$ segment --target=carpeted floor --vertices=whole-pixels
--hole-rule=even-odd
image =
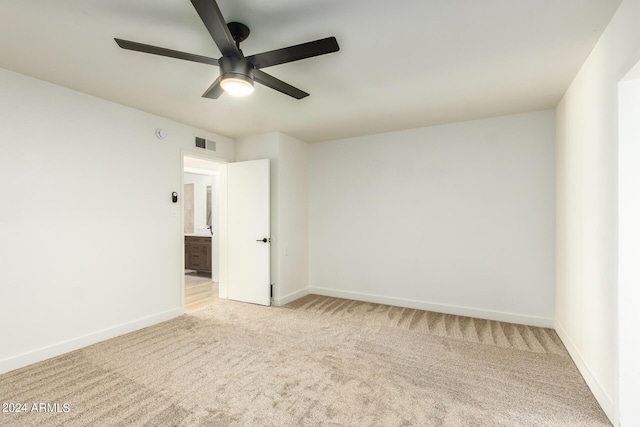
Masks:
[[[212,305],[188,315],[0,376],[0,402],[43,403],[58,404],[58,413],[0,413],[0,426],[223,426],[230,425],[269,426],[317,425],[348,426],[610,426],[554,331],[310,295],[285,307],[265,307],[216,299]]]

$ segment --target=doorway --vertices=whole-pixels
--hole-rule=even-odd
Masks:
[[[184,309],[187,313],[199,310],[213,304],[219,296],[220,266],[220,176],[223,165],[215,161],[188,154],[183,154],[183,195],[182,200],[183,218],[184,254],[184,280],[183,293]]]

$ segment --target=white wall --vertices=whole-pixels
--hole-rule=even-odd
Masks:
[[[308,294],[308,254],[309,250],[308,229],[308,179],[309,157],[309,144],[296,139],[284,134],[279,134],[279,214],[280,245],[279,250],[280,262],[280,283],[275,300],[275,305],[282,305]]]
[[[310,152],[310,267],[310,292],[479,317],[538,325],[551,326],[554,310],[554,124],[553,110],[524,114],[312,144]]]
[[[308,144],[281,133],[276,132],[267,134],[241,138],[236,141],[236,161],[246,161],[266,158],[271,160],[271,278],[274,285],[274,305],[282,305],[308,294],[308,214],[307,203],[308,181]]]
[[[640,58],[640,0],[624,0],[596,46],[557,107],[557,283],[556,302],[556,328],[594,394],[609,417],[616,423],[616,379],[617,259],[617,164],[618,112],[617,83]]]
[[[5,70],[0,68],[0,191],[3,196],[0,218],[0,324],[2,339],[0,350],[0,373],[179,315],[183,310],[181,289],[183,236],[180,205],[171,203],[171,192],[182,194],[181,175],[182,149],[190,151],[195,133],[217,140],[219,158],[234,159],[233,140]],[[166,129],[169,137],[162,141],[155,138],[155,129],[159,127]]]

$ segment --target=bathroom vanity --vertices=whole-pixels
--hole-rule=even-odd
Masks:
[[[211,236],[185,236],[185,269],[207,272],[211,273],[212,269]]]

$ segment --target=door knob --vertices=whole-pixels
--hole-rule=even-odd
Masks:
[[[264,238],[263,239],[255,240],[258,242],[262,242],[267,243],[265,242],[270,242],[270,239]]]

